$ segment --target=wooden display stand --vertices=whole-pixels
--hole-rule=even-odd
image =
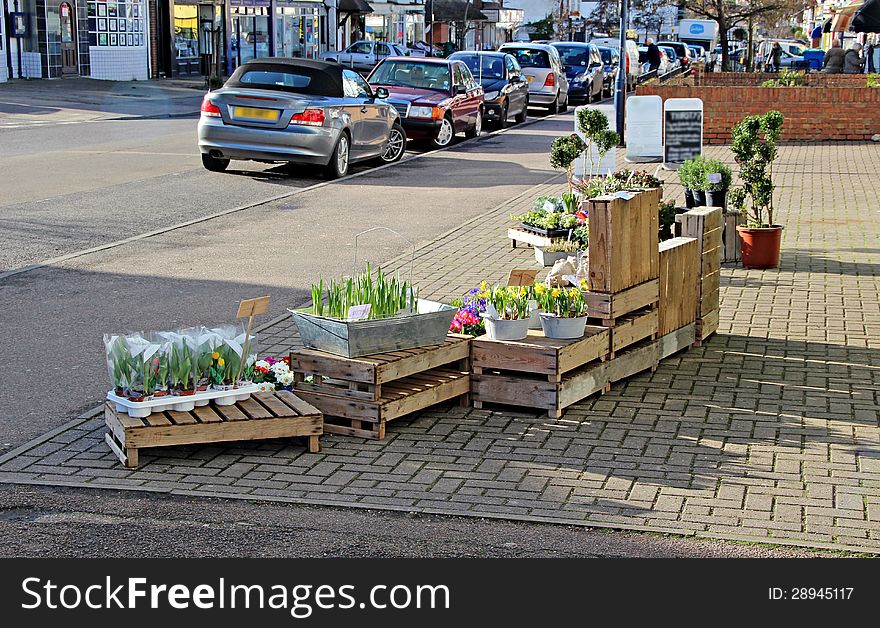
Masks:
[[[660,243],[660,288],[658,332],[661,359],[673,354],[692,345],[695,340],[697,288],[701,255],[698,240],[694,238],[677,237]]]
[[[527,338],[520,341],[505,341],[491,340],[483,336],[472,340],[471,356],[473,368],[472,389],[474,407],[482,408],[484,403],[492,403],[546,409],[550,418],[559,418],[566,407],[591,395],[606,389],[608,383],[606,358],[610,352],[610,329],[588,325],[584,338],[560,340],[546,338],[541,331],[530,330]]]
[[[321,412],[289,391],[278,391],[270,393],[256,393],[248,400],[225,406],[209,405],[195,408],[188,412],[166,411],[152,414],[144,418],[131,418],[125,413],[117,413],[113,404],[105,402],[105,422],[109,430],[105,437],[106,443],[126,467],[137,467],[139,463],[138,450],[144,448],[278,438],[303,437],[308,438],[308,451],[314,453],[320,452],[319,438],[323,431],[323,418]]]
[[[712,334],[717,330],[719,323],[720,295],[720,269],[722,250],[722,240],[723,220],[721,208],[702,207],[690,210],[680,215],[683,236],[697,239],[701,257],[699,273],[697,280],[695,346],[699,346]]]
[[[291,353],[291,368],[294,372],[294,389],[298,395],[321,410],[325,416],[324,432],[384,440],[387,422],[451,399],[459,398],[462,404],[467,404],[470,387],[469,368],[470,341],[468,336],[449,334],[444,344],[355,358],[347,358],[309,349],[296,350]]]
[[[550,246],[554,242],[551,238],[520,229],[510,228],[508,231],[508,237],[512,242],[512,248],[517,248],[517,242],[522,243],[529,246],[546,247]]]

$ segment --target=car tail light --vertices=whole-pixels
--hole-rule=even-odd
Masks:
[[[628,52],[626,54],[626,58],[625,71],[628,76],[630,73],[630,56]]]
[[[206,94],[204,98],[200,108],[201,115],[205,117],[210,117],[221,118],[221,112],[220,108],[211,101]]]
[[[552,72],[547,75],[544,85],[546,87],[551,87],[555,86],[555,74]]]
[[[323,109],[307,109],[300,113],[295,114],[291,117],[290,124],[310,126],[323,126],[324,124],[325,118]]]

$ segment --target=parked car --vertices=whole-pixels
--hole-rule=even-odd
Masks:
[[[620,67],[620,55],[618,49],[603,46],[599,46],[599,50],[601,55],[604,66],[604,90],[609,96],[614,92]]]
[[[604,65],[598,46],[592,44],[577,42],[555,42],[551,45],[558,50],[569,86],[568,97],[573,102],[591,102],[602,97],[605,83],[604,72]]]
[[[464,62],[477,82],[483,87],[484,95],[483,117],[485,122],[493,123],[502,127],[506,124],[510,114],[514,113],[516,122],[526,121],[529,101],[529,91],[528,84],[517,61],[512,55],[499,52],[485,52],[467,51],[453,53],[448,59]]]
[[[701,62],[705,64],[709,62],[708,56],[706,50],[702,46],[693,44],[689,44],[688,46],[692,54],[693,60]]]
[[[642,65],[639,60],[640,53],[637,41],[627,38],[625,48],[626,52],[622,55],[624,68],[627,74],[627,85],[628,89],[633,90],[637,84],[640,77],[643,72]],[[620,52],[619,40],[617,38],[603,37],[592,37],[589,42],[601,47],[608,47]]]
[[[679,69],[683,64],[682,60],[679,58],[675,49],[671,47],[663,45],[657,46],[668,57],[668,71],[673,71]]]
[[[389,95],[385,89],[373,90],[359,74],[338,64],[297,58],[264,58],[241,64],[221,88],[204,95],[198,127],[198,143],[204,168],[217,172],[225,171],[231,159],[323,165],[328,176],[334,178],[346,175],[351,163],[374,158],[387,163],[399,160],[405,151],[406,135],[395,109],[383,99]]]
[[[368,72],[384,59],[393,56],[407,56],[408,52],[405,48],[388,42],[377,42],[366,40],[362,40],[354,43],[342,51],[331,51],[321,54],[321,60],[335,61],[351,69]]]
[[[373,88],[386,90],[390,93],[387,100],[398,112],[403,126],[409,138],[428,140],[437,148],[449,146],[457,133],[464,132],[467,137],[477,137],[482,131],[483,88],[476,82],[467,66],[461,61],[448,59],[392,57],[381,62],[366,79]]]
[[[511,54],[522,69],[527,81],[529,89],[529,101],[532,106],[536,105],[546,107],[553,113],[567,110],[569,99],[568,94],[569,86],[559,53],[553,45],[546,44],[524,43],[511,42],[502,45],[498,51]]]
[[[668,54],[660,47],[660,53],[661,59],[660,64],[657,70],[657,75],[661,76],[672,70]],[[643,46],[638,48],[640,64],[642,67],[643,74],[650,72],[650,65],[647,61],[647,47]]]
[[[680,62],[680,65],[686,69],[688,68],[692,60],[689,47],[686,43],[677,41],[660,41],[656,43],[658,46],[672,48],[675,54],[675,58]]]

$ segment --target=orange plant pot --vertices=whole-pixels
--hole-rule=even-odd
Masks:
[[[780,258],[782,226],[776,225],[770,227],[752,228],[740,226],[736,228],[741,240],[741,252],[743,267],[749,269],[770,269],[778,267]]]

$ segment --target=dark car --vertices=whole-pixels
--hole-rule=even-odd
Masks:
[[[398,112],[403,126],[409,138],[429,140],[434,147],[444,147],[451,144],[456,133],[463,132],[469,137],[477,137],[482,129],[483,88],[476,82],[468,68],[462,61],[431,58],[396,57],[383,60],[366,79],[374,89],[383,88],[390,94],[387,100]]]
[[[569,85],[569,99],[573,102],[591,102],[601,97],[605,86],[604,67],[599,47],[593,44],[577,42],[554,42],[553,45],[559,52]]]
[[[604,89],[609,96],[613,93],[617,78],[620,65],[620,56],[617,49],[603,46],[598,46],[604,66]]]
[[[468,51],[454,53],[448,59],[461,61],[465,63],[478,83],[484,88],[484,106],[483,111],[484,121],[503,127],[506,123],[510,114],[514,113],[516,122],[526,121],[529,101],[529,91],[528,84],[517,61],[512,55],[499,52],[483,52]]]
[[[659,41],[656,45],[672,48],[674,51],[683,68],[687,69],[693,60],[689,46],[685,42],[669,41]]]

